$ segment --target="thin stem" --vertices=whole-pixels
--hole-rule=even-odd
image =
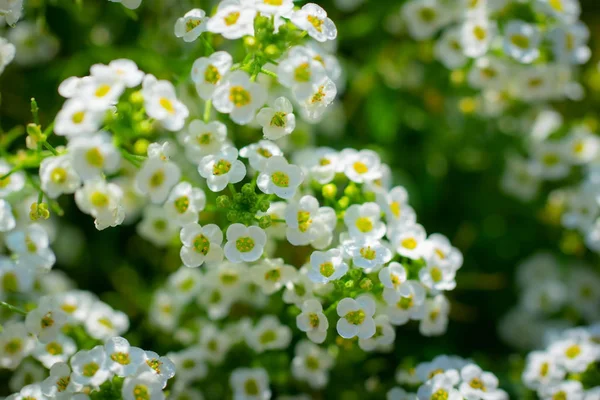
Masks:
[[[211,113],[212,105],[212,100],[210,99],[205,102],[205,105],[203,117],[204,122],[207,123],[209,122]]]
[[[31,111],[33,118],[35,124],[37,125],[41,124],[39,122],[39,108],[35,99],[36,98],[31,98]]]
[[[230,190],[232,195],[235,196],[237,193],[237,191],[235,187],[232,183],[230,183],[228,184],[229,190]]]
[[[213,47],[209,41],[203,36],[205,35],[201,35],[201,38],[202,42],[205,46],[208,51],[206,54],[207,56],[210,55],[215,52],[214,48]]]
[[[1,301],[0,302],[0,306],[1,306],[15,313],[17,313],[23,315],[27,315],[27,312],[19,308],[5,302]]]
[[[145,161],[145,157],[141,156],[137,156],[128,152],[128,151],[122,148],[119,148],[120,151],[123,157],[124,158],[137,168],[141,167],[141,162]]]
[[[260,72],[264,74],[273,78],[278,79],[278,75],[275,73],[264,68],[261,68]]]
[[[0,181],[1,181],[7,178],[13,174],[14,173],[24,168],[22,167],[24,166],[18,166],[13,168],[9,171],[9,172],[1,176],[0,177]]]
[[[58,151],[51,145],[45,140],[42,143],[42,145],[54,155],[57,156],[59,155]]]

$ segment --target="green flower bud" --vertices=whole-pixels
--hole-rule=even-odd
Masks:
[[[270,216],[268,215],[264,216],[259,219],[259,227],[263,229],[267,229],[268,228],[272,225],[272,221]]]
[[[249,48],[251,49],[255,47],[257,44],[256,38],[252,36],[245,36],[244,39],[244,45]]]
[[[338,201],[338,205],[343,209],[344,209],[348,208],[350,203],[350,199],[348,197],[344,196]]]
[[[322,187],[322,194],[324,198],[329,199],[335,199],[338,190],[336,185],[329,183],[331,184],[327,184]]]
[[[237,222],[239,218],[239,213],[235,211],[232,210],[227,213],[227,218],[229,222]]]
[[[254,188],[252,184],[248,183],[247,183],[243,185],[241,190],[242,194],[246,195],[247,196],[253,194],[254,194]]]
[[[41,127],[38,125],[33,123],[29,123],[31,124],[28,124],[26,130],[28,135],[32,136],[33,137],[37,140],[41,139],[42,137]]]
[[[234,202],[239,204],[239,203],[243,202],[244,198],[244,196],[240,193],[236,193],[233,197]]]
[[[216,205],[217,207],[222,209],[229,208],[231,204],[231,202],[230,198],[226,195],[222,195],[216,198]]]
[[[138,155],[145,155],[149,146],[150,142],[146,139],[138,139],[135,143],[133,147],[133,152]]]
[[[350,198],[355,198],[359,196],[360,194],[360,190],[354,183],[350,183],[346,188],[345,187],[344,194]]]
[[[266,200],[264,200],[259,203],[259,210],[262,212],[267,212],[270,207],[270,202]]]
[[[371,290],[373,287],[373,283],[370,278],[365,278],[360,281],[359,287],[364,290]]]
[[[267,46],[264,51],[267,56],[271,58],[278,58],[281,53],[279,48],[275,45],[273,44],[271,44]]]
[[[144,102],[144,98],[141,92],[142,91],[135,91],[130,95],[129,99],[131,103],[137,106],[141,106]]]

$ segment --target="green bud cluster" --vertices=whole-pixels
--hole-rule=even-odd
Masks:
[[[270,206],[270,202],[264,198],[264,195],[256,193],[255,185],[251,183],[243,184],[241,191],[232,195],[222,195],[216,198],[216,203],[217,207],[226,212],[226,216],[229,222],[234,223],[241,223],[248,226],[257,222],[261,228],[265,229],[271,226],[272,222],[270,216],[256,217],[257,212],[266,212]]]

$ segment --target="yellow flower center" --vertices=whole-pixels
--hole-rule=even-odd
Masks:
[[[213,169],[213,175],[218,176],[220,176],[226,174],[230,171],[232,164],[228,161],[224,159],[222,159],[218,161],[218,162],[214,164]]]
[[[553,153],[549,153],[544,155],[542,160],[545,165],[549,166],[553,166],[559,163],[560,161],[560,159],[558,155]]]
[[[305,364],[307,368],[307,369],[312,370],[314,371],[319,369],[319,359],[313,356],[307,356],[305,360]]]
[[[14,293],[18,291],[19,288],[18,281],[16,274],[12,272],[8,272],[3,275],[2,280],[2,287],[6,293],[7,292]]]
[[[40,324],[42,329],[45,329],[53,326],[54,325],[54,321],[52,317],[52,312],[49,312],[43,316],[40,322]]]
[[[91,362],[84,365],[82,371],[82,375],[86,377],[93,377],[97,372],[100,368],[100,366],[95,362]]]
[[[433,281],[436,282],[436,283],[441,281],[443,277],[443,275],[441,269],[437,267],[433,267],[430,271],[430,275]]]
[[[51,342],[47,344],[46,344],[45,348],[47,353],[51,355],[59,355],[63,354],[63,348],[61,344],[57,342]]]
[[[135,400],[150,400],[150,392],[147,386],[142,384],[137,384],[134,388],[133,392]]]
[[[23,344],[22,340],[19,338],[12,338],[11,340],[7,341],[4,347],[5,354],[6,353],[10,355],[14,355],[18,353],[22,350]]]
[[[355,224],[358,230],[362,232],[362,233],[366,233],[370,232],[373,228],[373,223],[370,218],[366,217],[361,217],[356,220]]]
[[[252,396],[257,396],[259,393],[259,387],[257,382],[253,379],[248,379],[244,384],[244,390],[247,395]]]
[[[272,157],[272,154],[268,149],[260,147],[256,150],[257,154],[258,154],[265,158],[269,158]]]
[[[149,182],[151,187],[155,188],[159,187],[164,183],[165,179],[165,174],[163,170],[161,169],[162,170],[157,170],[151,177]]]
[[[540,368],[540,376],[542,377],[546,377],[549,371],[549,363],[547,362],[543,362]]]
[[[206,69],[204,74],[204,78],[205,82],[215,85],[221,80],[221,75],[218,69],[218,68],[211,64]]]
[[[62,184],[66,182],[67,178],[67,172],[64,168],[60,167],[55,167],[52,171],[50,175],[50,178],[53,183],[58,184]]]
[[[477,40],[482,41],[486,39],[487,35],[487,30],[483,27],[479,25],[478,25],[473,28],[473,34]]]
[[[580,355],[581,351],[581,350],[580,346],[575,344],[566,349],[565,354],[568,358],[573,359]]]
[[[567,400],[567,396],[565,392],[561,390],[562,391],[560,391],[556,393],[552,396],[552,400]]]
[[[332,276],[335,271],[335,269],[332,263],[330,262],[326,262],[324,263],[323,263],[319,266],[319,270],[321,274],[322,275],[328,278],[328,277]]]
[[[80,111],[76,112],[72,115],[71,119],[74,124],[78,124],[82,123],[85,117],[85,112],[83,111]]]
[[[246,253],[251,251],[254,249],[255,245],[254,239],[248,236],[246,237],[241,237],[236,240],[236,247],[239,252]]]
[[[111,89],[111,88],[109,85],[105,84],[102,85],[101,85],[96,89],[95,94],[96,97],[101,98],[107,95]]]
[[[201,20],[199,19],[190,19],[186,21],[186,31],[189,32],[196,28],[197,27],[201,24]]]
[[[105,317],[99,318],[97,322],[101,325],[109,329],[113,329],[113,324],[111,320]]]
[[[417,246],[418,243],[417,242],[414,238],[410,237],[412,238],[407,238],[403,240],[402,239],[401,246],[403,247],[410,250],[414,250]]]
[[[103,166],[104,164],[104,157],[98,148],[95,147],[87,151],[85,157],[87,162],[91,165],[99,168]]]
[[[310,99],[311,104],[322,102],[326,95],[324,91],[324,85],[323,85],[319,87],[316,93],[312,96],[311,101]]]
[[[415,296],[411,295],[407,297],[401,297],[396,306],[404,310],[408,310],[414,306],[414,297]]]
[[[308,22],[319,32],[322,32],[324,21],[315,16],[311,15],[308,15],[307,18]]]
[[[271,175],[272,183],[279,187],[286,188],[289,186],[289,176],[283,172],[279,171],[277,171]]]
[[[353,166],[354,171],[358,173],[359,174],[364,174],[368,172],[369,170],[368,166],[365,163],[358,161],[354,163]]]
[[[117,363],[123,365],[129,365],[131,362],[130,358],[128,353],[118,352],[117,352],[110,355],[111,360],[112,360]]]
[[[437,17],[437,13],[435,9],[431,7],[422,7],[419,11],[419,17],[425,22],[430,23],[434,21]]]
[[[299,211],[297,214],[298,229],[302,232],[306,232],[311,226],[312,224],[312,220],[310,217],[310,212],[306,211]]]
[[[319,316],[315,313],[310,313],[308,317],[309,321],[309,325],[313,328],[317,328],[319,325]]]
[[[212,134],[210,133],[204,133],[202,134],[197,136],[196,140],[199,145],[209,145],[212,141]]]
[[[398,218],[400,217],[401,213],[401,205],[399,202],[395,201],[390,204],[390,210],[395,217]]]
[[[530,45],[530,41],[528,37],[524,35],[520,34],[515,34],[513,35],[512,35],[510,40],[512,44],[522,49],[528,49]]]
[[[305,63],[301,64],[297,67],[296,68],[294,72],[294,77],[295,81],[300,82],[309,82],[311,78],[311,72],[309,63]]]
[[[549,5],[556,11],[561,12],[564,10],[562,2],[562,0],[549,0]]]
[[[356,325],[361,325],[364,321],[366,317],[366,313],[362,310],[358,310],[356,311],[352,311],[346,314],[344,318],[351,324]]]
[[[210,249],[210,242],[208,238],[202,234],[198,234],[200,235],[196,236],[193,242],[193,247],[196,252],[206,256]]]
[[[371,246],[366,246],[368,247],[362,248],[360,250],[360,254],[364,259],[372,261],[373,260],[376,258],[376,251],[371,248]]]
[[[281,278],[281,272],[279,268],[273,268],[265,273],[264,278],[267,281],[278,282]]]
[[[283,112],[276,112],[273,116],[270,123],[271,126],[280,127],[280,128],[285,126],[286,124],[286,118],[287,114]]]
[[[272,342],[276,340],[278,338],[277,337],[276,333],[272,330],[266,330],[260,335],[259,340],[261,344],[267,344]]]
[[[163,97],[161,97],[159,101],[160,106],[164,109],[170,114],[173,114],[175,111],[174,105],[170,99]]]
[[[186,212],[189,208],[190,204],[190,201],[188,196],[181,196],[175,200],[174,205],[178,213],[182,214]]]
[[[162,362],[155,358],[154,359],[150,359],[146,361],[146,364],[158,374],[162,373],[161,372],[161,368]]]
[[[263,3],[268,5],[277,6],[281,6],[283,4],[283,0],[263,0]]]
[[[482,391],[487,391],[487,389],[485,385],[481,379],[477,378],[473,378],[470,382],[469,384],[472,388],[481,390]]]
[[[250,92],[241,86],[234,86],[230,88],[229,100],[237,107],[242,107],[247,105],[251,103],[252,98]]]
[[[225,285],[230,285],[235,284],[238,280],[238,275],[231,273],[223,273],[221,274],[220,275],[220,281]]]
[[[64,376],[66,377],[61,377],[56,381],[56,385],[58,390],[58,392],[64,392],[67,388],[70,382],[70,376]]]
[[[434,392],[430,398],[430,400],[446,400],[449,398],[449,394],[447,390],[443,389],[438,389],[435,393]]]
[[[240,12],[239,12],[235,11],[237,12],[232,12],[227,15],[224,19],[224,21],[227,26],[231,26],[235,24],[238,20],[240,16]]]

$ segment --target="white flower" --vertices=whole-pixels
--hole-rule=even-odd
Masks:
[[[452,290],[456,287],[455,277],[456,271],[448,261],[440,261],[434,258],[427,259],[426,266],[419,271],[419,279],[425,287],[439,291]]]
[[[59,333],[54,340],[44,343],[38,342],[32,356],[48,369],[50,369],[54,364],[59,363],[67,362],[72,355],[77,351],[77,346],[74,340],[69,337]]]
[[[323,388],[327,385],[329,378],[329,370],[333,367],[334,361],[333,357],[325,350],[306,340],[302,340],[295,346],[295,355],[292,361],[291,370],[293,375],[297,380],[304,381],[313,389]]]
[[[116,104],[119,98],[125,89],[124,83],[119,80],[117,74],[110,70],[100,71],[89,79],[83,80],[78,87],[77,96],[81,101],[83,101],[90,110],[99,111],[106,111],[112,105]]]
[[[0,198],[6,198],[9,194],[20,191],[24,187],[25,183],[25,175],[20,171],[15,171],[8,176],[3,179],[0,179]],[[7,163],[3,160],[0,159],[0,177],[7,175],[11,171],[12,167]]]
[[[120,377],[134,376],[140,365],[145,362],[145,354],[143,350],[139,348],[130,346],[129,342],[125,339],[121,337],[112,337],[103,345],[107,355],[107,367],[115,374]]]
[[[375,203],[369,202],[361,205],[353,205],[348,208],[344,215],[344,221],[351,237],[361,238],[380,239],[386,234],[386,227],[384,223],[380,221],[381,215],[381,208]]]
[[[34,383],[26,386],[22,388],[19,392],[6,398],[9,400],[47,400],[48,398],[42,394],[42,386],[38,383]]]
[[[197,221],[199,213],[204,209],[206,202],[206,197],[204,193],[201,189],[192,187],[191,183],[185,182],[179,182],[172,190],[168,197],[164,206],[168,216],[180,225],[183,225]]]
[[[247,344],[255,351],[259,353],[269,350],[286,349],[291,340],[291,329],[286,325],[280,323],[276,316],[268,315],[262,317],[258,322],[254,328],[247,332],[246,337]]]
[[[145,351],[145,361],[142,365],[138,371],[138,373],[142,373],[147,371],[151,372],[157,376],[163,384],[162,385],[163,389],[166,385],[168,380],[174,376],[176,368],[172,361],[168,357],[160,356],[156,353],[151,351]]]
[[[294,278],[296,274],[296,269],[292,266],[284,263],[283,259],[280,258],[276,259],[266,259],[251,269],[251,274],[252,280],[266,295],[270,295],[280,290]]]
[[[207,57],[198,58],[192,66],[191,77],[196,86],[198,94],[203,100],[209,100],[212,96],[215,89],[222,79],[229,71],[233,63],[231,55],[224,51],[218,51]]]
[[[339,154],[344,167],[343,171],[348,178],[354,182],[361,183],[370,182],[380,178],[382,173],[381,168],[381,162],[377,153],[371,150],[364,150],[358,151],[351,149],[346,149]]]
[[[103,383],[108,380],[111,374],[106,364],[107,356],[103,346],[99,345],[88,351],[82,350],[77,353],[71,358],[70,363],[72,370],[71,379],[73,383],[85,386],[99,387]]]
[[[307,31],[311,37],[320,42],[324,42],[330,40],[334,40],[337,36],[337,29],[333,21],[327,17],[326,11],[321,7],[313,3],[309,3],[304,5],[301,9],[292,13],[290,19],[293,23],[301,29]]]
[[[225,334],[213,325],[204,325],[201,330],[199,343],[205,353],[207,360],[211,361],[216,364],[222,363],[228,351],[232,345],[232,341],[229,335]]]
[[[347,273],[348,269],[348,265],[343,260],[341,251],[337,249],[331,249],[326,252],[315,251],[311,254],[310,259],[311,269],[308,273],[308,277],[315,283],[325,283],[339,279]]]
[[[493,56],[485,56],[477,59],[469,72],[467,77],[469,85],[475,88],[483,88],[496,89],[500,90],[504,88],[509,77],[509,70],[504,61]]]
[[[188,127],[187,132],[183,132],[179,137],[179,141],[184,147],[186,156],[190,162],[198,164],[205,156],[218,153],[224,147],[227,137],[227,127],[222,123],[218,121],[213,121],[209,123],[205,123],[200,120],[193,120]]]
[[[14,26],[20,18],[22,14],[23,4],[23,0],[3,0],[0,4],[2,6],[3,16],[5,21],[7,25]]]
[[[2,283],[0,286],[0,296],[7,296],[16,293],[26,293],[32,290],[37,272],[34,268],[29,267],[26,265],[18,264],[14,262],[9,258],[4,256],[0,256],[0,278]]]
[[[69,194],[73,193],[80,187],[81,183],[80,177],[74,168],[74,161],[71,155],[63,155],[59,156],[45,158],[41,163],[39,173],[42,190],[51,198],[56,198],[62,194]]]
[[[420,323],[419,328],[420,333],[425,336],[438,336],[446,332],[448,321],[448,317],[450,305],[445,296],[441,295],[438,295],[433,298],[425,300],[425,307],[424,316]]]
[[[479,14],[475,17],[468,18],[461,27],[462,41],[461,39],[463,53],[469,57],[476,58],[486,54],[496,32],[496,24],[488,20],[486,16]]]
[[[187,107],[182,102],[177,99],[174,86],[169,81],[163,80],[157,81],[155,77],[148,75],[144,79],[142,93],[144,100],[145,109],[149,117],[153,118],[160,122],[164,128],[170,131],[179,131],[184,127],[185,121],[189,114]]]
[[[161,379],[151,372],[147,371],[134,376],[131,376],[125,379],[121,390],[121,394],[124,400],[137,400],[141,397],[145,396],[147,399],[154,400],[165,400],[165,395],[162,390],[163,388]]]
[[[4,199],[0,199],[0,232],[7,232],[15,228],[16,225],[16,221],[14,217],[10,203]]]
[[[210,263],[223,261],[223,251],[220,246],[223,240],[223,234],[221,230],[217,225],[209,224],[203,227],[194,222],[184,226],[180,233],[180,238],[183,245],[180,252],[180,256],[184,264],[188,267],[197,267],[201,265],[205,262]]]
[[[463,45],[460,40],[463,40],[463,35],[462,31],[459,27],[456,27],[445,30],[440,39],[435,44],[434,52],[437,59],[449,69],[455,69],[463,67],[466,63],[468,59],[464,52]]]
[[[129,327],[129,318],[122,312],[114,310],[106,304],[101,302],[96,302],[91,308],[85,323],[86,330],[91,337],[100,340],[106,340],[112,337],[122,335]]]
[[[504,29],[504,50],[506,54],[520,62],[526,64],[530,64],[538,58],[540,53],[539,48],[541,37],[539,30],[535,25],[516,20],[511,21],[510,20]]]
[[[402,16],[407,25],[410,35],[416,39],[421,40],[431,38],[449,19],[449,12],[436,0],[413,0],[404,4],[402,8]]]
[[[600,140],[585,128],[581,127],[578,127],[564,139],[565,141],[566,153],[569,160],[571,162],[578,165],[587,163],[596,158],[600,151]]]
[[[407,273],[405,268],[399,263],[395,262],[391,262],[388,266],[385,267],[380,270],[378,276],[380,280],[384,287],[397,290],[401,284],[407,280]]]
[[[75,193],[75,202],[82,212],[91,215],[95,218],[94,224],[98,230],[102,230],[110,226],[113,227],[121,224],[125,217],[124,211],[121,202],[123,197],[123,193],[119,186],[112,183],[108,183],[102,179],[84,181],[84,187],[78,189]]]
[[[373,336],[376,332],[376,328],[373,316],[375,312],[375,301],[368,295],[360,295],[357,299],[345,298],[339,302],[336,309],[340,319],[338,320],[336,328],[340,336],[346,339],[352,338],[356,336],[360,339],[367,339]]]
[[[426,293],[424,288],[419,282],[408,280],[400,285],[397,290],[386,288],[383,293],[383,297],[388,306],[385,312],[389,317],[392,324],[397,325],[402,325],[408,322],[409,319],[416,320],[420,320],[424,317],[425,311],[425,301]]]
[[[31,224],[23,229],[11,231],[5,238],[5,242],[8,249],[18,257],[18,262],[20,266],[27,267],[35,269],[50,270],[56,261],[56,258],[53,252],[49,247],[49,239],[46,231],[40,224]]]
[[[260,12],[264,14],[271,15],[287,15],[294,7],[293,0],[283,0],[279,1],[267,0],[254,0],[254,7]]]
[[[238,223],[236,223],[229,226],[226,233],[227,241],[224,248],[225,255],[229,261],[234,263],[245,262],[252,262],[258,260],[262,255],[267,238],[264,230],[256,226],[247,227]]]
[[[322,118],[324,113],[334,100],[337,94],[337,88],[334,82],[330,78],[326,77],[320,82],[311,86],[311,91],[301,103],[301,110],[305,119],[313,122],[317,122]]]
[[[299,330],[306,332],[309,339],[318,344],[323,343],[327,335],[327,331],[329,327],[329,323],[323,311],[321,303],[315,299],[309,299],[304,302],[301,307],[302,312],[296,317],[296,324]]]
[[[540,397],[544,399],[563,398],[567,400],[578,400],[583,399],[584,394],[584,390],[581,382],[574,380],[567,380],[554,385],[542,388],[539,390],[540,394]]]
[[[246,166],[238,159],[238,150],[233,147],[225,147],[218,153],[214,155],[209,155],[203,158],[198,167],[198,171],[201,176],[207,179],[207,184],[210,190],[214,192],[220,192],[229,184],[239,183],[246,175]]]
[[[417,397],[420,400],[429,400],[439,398],[450,400],[462,400],[463,398],[459,391],[454,388],[455,382],[453,378],[446,373],[439,373],[418,388]]]
[[[251,369],[247,368],[238,368],[233,371],[230,377],[230,384],[232,388],[234,400],[269,400],[271,397],[271,392],[269,388],[269,378],[267,372],[261,368],[255,368]]]
[[[390,351],[395,340],[396,336],[394,327],[390,324],[389,319],[386,315],[378,315],[374,320],[376,329],[374,335],[370,338],[365,339],[361,338],[358,342],[360,348],[363,350],[368,352],[377,350],[378,351]]]
[[[522,382],[530,389],[536,390],[541,387],[545,387],[560,382],[565,377],[566,372],[560,365],[556,357],[550,353],[539,351],[535,351],[528,354],[525,366],[522,375]]]
[[[292,164],[288,164],[287,160],[281,156],[275,156],[268,159],[264,171],[261,172],[257,180],[257,185],[262,192],[268,194],[274,194],[283,199],[291,199],[295,194],[297,189],[303,181],[304,175],[301,169],[297,166]]]
[[[552,141],[548,141],[536,145],[533,150],[533,158],[532,162],[536,169],[540,172],[540,176],[548,180],[557,180],[566,177],[569,173],[570,167],[564,154],[564,147],[563,143]]]
[[[92,76],[112,73],[116,79],[122,82],[126,87],[131,88],[138,86],[142,81],[144,77],[144,73],[138,69],[137,65],[133,61],[126,59],[119,59],[111,61],[108,65],[96,64],[89,69]]]
[[[300,46],[296,46],[289,50],[288,56],[280,62],[277,71],[278,79],[283,86],[291,89],[298,101],[304,101],[313,93],[313,85],[319,84],[324,80],[327,75],[324,66],[314,57],[312,53],[307,47]]]
[[[92,305],[96,300],[95,296],[89,292],[84,291],[72,290],[73,291],[61,292],[53,296],[58,307],[69,315],[70,322],[82,322],[86,320]]]
[[[408,204],[408,193],[402,186],[392,188],[389,192],[381,192],[377,193],[377,203],[385,213],[388,224],[395,225],[406,225],[415,223],[416,219],[416,215],[413,209]]]
[[[47,343],[57,338],[60,331],[67,321],[67,315],[50,300],[46,298],[42,298],[37,308],[28,312],[25,321],[25,325],[31,335],[35,335],[41,343]]]
[[[217,13],[207,22],[207,31],[220,34],[227,39],[238,39],[247,35],[254,35],[254,19],[256,12],[253,8],[245,6],[243,2],[239,0],[226,0],[219,3]]]
[[[174,29],[175,36],[181,38],[186,42],[191,42],[196,40],[207,28],[207,23],[209,19],[204,10],[195,8],[189,11],[182,17],[177,19]]]
[[[574,338],[576,337],[560,340],[555,342],[550,346],[549,351],[556,358],[557,362],[569,372],[581,373],[585,371],[588,367],[591,364],[600,357],[599,350],[588,338]]]
[[[536,5],[539,5],[541,10],[567,23],[571,23],[576,21],[579,17],[581,12],[580,0],[536,0]]]
[[[267,161],[274,156],[282,156],[283,153],[279,147],[274,143],[268,140],[260,140],[241,149],[240,152],[240,156],[248,159],[251,167],[260,172],[262,172],[266,167]]]
[[[70,152],[72,160],[72,167],[83,180],[99,177],[104,173],[109,174],[115,173],[119,168],[121,160],[121,156],[112,142],[111,136],[105,132],[101,132],[91,137],[77,137],[69,141],[68,148]],[[53,183],[58,184],[55,174],[51,173],[50,178]]]
[[[454,270],[458,270],[462,266],[463,260],[462,254],[459,250],[452,246],[448,238],[440,234],[436,233],[429,235],[425,244],[427,257],[431,257],[438,262],[447,262]]]
[[[52,398],[57,397],[64,393],[72,393],[77,391],[82,387],[71,380],[71,368],[64,362],[58,362],[50,367],[50,376],[41,383],[41,390],[44,395]]]
[[[412,224],[414,225],[403,226],[391,233],[391,240],[397,253],[404,257],[415,259],[421,258],[425,249],[426,232],[420,224]]]
[[[163,203],[167,198],[171,190],[179,181],[181,176],[181,172],[179,168],[175,163],[168,161],[163,161],[158,158],[148,158],[141,167],[136,176],[136,184],[139,191],[144,194],[147,194],[152,202],[156,204]]]
[[[185,267],[182,266],[174,273],[169,276],[167,284],[167,289],[177,301],[183,304],[187,304],[199,291],[202,283],[203,277],[199,270]]]
[[[550,32],[550,38],[553,43],[553,52],[557,60],[571,64],[584,64],[591,58],[591,52],[587,44],[589,37],[589,30],[585,24],[578,22],[576,24],[561,26],[554,29]]]
[[[249,76],[246,72],[238,70],[226,75],[222,82],[218,85],[214,92],[212,97],[214,106],[217,111],[230,115],[230,117],[236,124],[243,125],[247,124],[254,119],[256,111],[264,105],[266,98],[266,92],[263,86],[255,82],[251,81]]]
[[[289,242],[295,246],[302,246],[310,244],[317,249],[323,249],[330,245],[333,238],[333,234],[337,221],[337,217],[334,210],[330,207],[320,207],[316,198],[307,195],[302,197],[298,202],[292,202],[288,204],[284,214],[287,226],[286,231],[286,235]]]
[[[57,115],[54,130],[57,135],[65,136],[88,135],[97,132],[104,118],[105,110],[92,110],[85,101],[79,98],[73,98],[65,102],[62,108]]]
[[[15,46],[7,41],[6,39],[0,37],[0,74],[2,74],[6,66],[11,63],[14,58],[16,50]]]
[[[392,253],[388,247],[383,243],[380,240],[367,238],[356,238],[354,239],[346,240],[342,241],[342,245],[347,255],[352,258],[352,260],[355,266],[367,270],[368,272],[374,270],[388,262],[392,259]]]
[[[301,153],[302,161],[297,163],[302,164],[302,167],[308,170],[308,174],[311,179],[322,185],[332,182],[335,176],[338,167],[341,163],[338,152],[333,149],[326,147],[322,147]]]
[[[291,102],[286,97],[279,97],[274,102],[272,107],[265,107],[260,110],[256,116],[256,120],[263,128],[264,137],[270,140],[276,140],[292,133],[296,126],[296,121]]]
[[[0,334],[0,367],[13,370],[20,364],[22,360],[30,354],[34,348],[35,344],[35,340],[29,335],[24,323],[12,321],[3,324],[3,330]]]
[[[179,226],[167,213],[163,207],[153,205],[149,205],[144,208],[142,220],[137,224],[137,233],[143,238],[151,242],[158,247],[163,247],[169,244],[177,233],[179,228]]]

